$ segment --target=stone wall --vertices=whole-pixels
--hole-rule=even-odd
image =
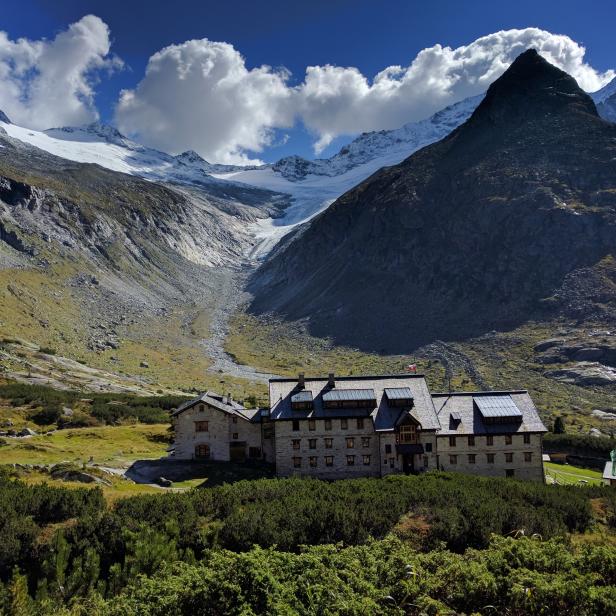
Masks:
[[[542,434],[530,434],[530,444],[524,444],[524,434],[512,434],[512,444],[506,444],[504,435],[493,435],[493,445],[489,446],[485,435],[475,435],[475,446],[468,446],[468,435],[457,435],[455,446],[450,445],[449,436],[437,436],[439,465],[442,470],[497,477],[506,477],[506,469],[513,469],[515,479],[544,481],[544,474],[542,456]],[[512,462],[506,462],[506,453],[514,454]],[[488,454],[494,454],[494,463],[488,463]],[[525,452],[529,452],[531,456],[531,462],[525,461]],[[475,454],[475,463],[471,463],[468,456]],[[457,456],[455,463],[449,456]]]
[[[293,421],[275,421],[275,437],[276,469],[278,476],[312,476],[327,479],[333,479],[372,476],[380,476],[380,458],[379,439],[374,430],[371,418],[364,418],[364,428],[357,428],[357,418],[348,418],[348,429],[341,428],[341,420],[333,418],[331,430],[325,430],[325,420],[315,420],[315,430],[309,430],[309,420],[299,420],[299,431],[293,431]],[[301,467],[295,468],[293,458],[301,457]],[[333,456],[333,466],[326,466],[326,456]],[[354,456],[354,465],[348,465],[346,458],[350,455]],[[348,448],[346,438],[353,438],[354,447]],[[332,438],[332,447],[327,449],[325,439]],[[300,440],[299,449],[293,449],[293,440]],[[362,437],[369,438],[369,446],[363,446]],[[314,450],[310,448],[310,439],[316,439]],[[316,466],[310,466],[310,457],[316,458]],[[364,464],[364,456],[370,456],[370,464]]]
[[[219,461],[230,461],[230,443],[234,441],[247,443],[246,456],[249,454],[248,447],[261,447],[261,424],[254,424],[243,418],[229,414],[203,403],[197,403],[196,405],[184,411],[174,418],[175,436],[175,452],[174,457],[178,459],[194,459],[196,446],[202,444],[208,445],[210,449],[209,459]],[[196,425],[197,421],[208,421],[208,432],[196,432]]]

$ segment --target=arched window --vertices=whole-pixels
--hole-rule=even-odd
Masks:
[[[210,457],[210,449],[209,445],[205,444],[200,444],[195,446],[195,458],[199,458],[206,459]]]

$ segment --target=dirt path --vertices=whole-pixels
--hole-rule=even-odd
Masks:
[[[243,291],[244,284],[252,269],[247,268],[243,270],[227,270],[221,277],[211,309],[210,337],[201,341],[206,354],[214,362],[208,371],[257,382],[264,383],[277,375],[262,372],[251,366],[236,363],[232,356],[224,350],[224,343],[229,331],[229,320],[235,311],[248,301],[249,295]]]
[[[472,380],[480,389],[485,390],[489,388],[470,358],[452,345],[438,340],[421,348],[419,352],[424,356],[434,359],[438,359],[445,367],[444,388],[448,388],[449,381],[455,374],[459,375],[463,373],[469,376]]]

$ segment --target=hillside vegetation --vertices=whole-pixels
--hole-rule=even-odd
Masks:
[[[507,480],[434,473],[421,476],[327,482],[300,479],[245,481],[190,493],[132,497],[106,507],[99,490],[72,490],[27,485],[6,476],[0,479],[0,530],[4,539],[0,551],[0,610],[10,614],[171,614],[194,615],[241,614],[400,614],[489,613],[506,609],[512,614],[565,614],[607,614],[616,607],[616,550],[609,541],[616,523],[616,496],[606,488],[553,487]],[[608,540],[570,543],[566,537],[584,537],[599,525],[606,527]]]

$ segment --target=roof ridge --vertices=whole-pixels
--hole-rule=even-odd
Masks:
[[[528,393],[528,390],[490,390],[490,391],[446,392],[435,392],[431,393],[432,398],[433,397],[460,396],[475,396],[488,395],[521,394]]]
[[[401,373],[399,374],[362,375],[349,375],[345,376],[339,375],[334,375],[334,380],[366,380],[389,379],[412,378],[425,378],[425,374],[415,374]],[[268,379],[270,383],[275,382],[297,382],[300,380],[295,377],[277,377]],[[307,376],[303,377],[305,381],[328,381],[330,377],[326,376],[324,377],[318,376],[314,377]]]

